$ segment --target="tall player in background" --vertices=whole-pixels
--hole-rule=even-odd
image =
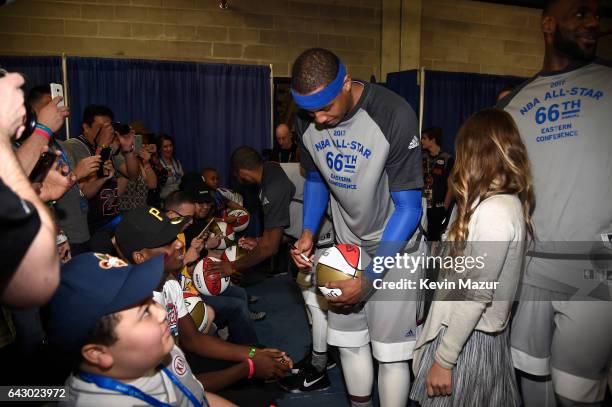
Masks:
[[[512,327],[512,348],[515,367],[522,372],[521,384],[525,406],[570,406],[602,405],[612,357],[612,304],[608,287],[598,281],[585,279],[596,269],[610,269],[610,263],[598,264],[589,259],[589,252],[598,241],[602,248],[612,232],[612,167],[609,162],[612,149],[612,66],[595,59],[597,42],[600,35],[599,2],[594,0],[557,0],[546,2],[541,21],[545,44],[545,55],[542,71],[498,103],[514,117],[530,156],[536,201],[533,217],[536,245],[528,256],[521,299]]]
[[[330,199],[337,243],[349,243],[361,246],[371,255],[395,255],[413,235],[422,214],[421,189],[423,185],[420,141],[415,113],[401,97],[379,86],[352,80],[339,58],[328,50],[315,48],[304,51],[294,62],[292,73],[292,96],[302,111],[296,119],[296,128],[300,142],[302,167],[307,171],[304,192],[304,214],[303,231],[292,253],[297,266],[306,267],[310,266],[298,254],[312,255],[313,238]],[[416,312],[415,292],[406,290],[401,301],[365,301],[372,280],[383,277],[374,273],[369,265],[364,277],[328,284],[328,288],[340,288],[343,295],[327,301],[345,311],[329,309],[328,318],[328,343],[339,347],[346,385],[353,406],[372,406],[373,365],[370,341],[374,357],[380,362],[378,380],[382,406],[406,406],[410,384],[410,375],[408,365],[415,344]],[[398,270],[390,270],[386,278],[392,278]]]

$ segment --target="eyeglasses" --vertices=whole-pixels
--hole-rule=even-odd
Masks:
[[[170,223],[173,225],[176,225],[182,222],[188,223],[191,222],[192,218],[191,216],[184,216],[177,212],[172,210],[168,210],[168,212],[172,212],[178,215],[178,217],[170,219]]]

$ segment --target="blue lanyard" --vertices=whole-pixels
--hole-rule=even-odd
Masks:
[[[61,158],[64,163],[69,167],[72,172],[73,170],[73,168],[72,168],[68,159],[63,149],[56,140],[53,140],[54,147],[58,150],[59,150],[61,154]]]
[[[146,402],[153,406],[160,407],[171,407],[169,403],[164,403],[143,392],[134,386],[120,382],[114,379],[105,376],[87,373],[82,371],[78,373],[80,377],[84,381],[96,384],[98,387],[111,390],[137,398]],[[196,407],[209,406],[205,394],[204,397],[203,404],[198,401],[197,399],[189,389],[165,367],[160,366],[161,369],[191,402]]]

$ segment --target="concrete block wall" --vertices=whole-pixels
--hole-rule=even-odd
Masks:
[[[422,2],[421,41],[421,67],[437,70],[523,76],[532,76],[540,70],[544,53],[544,45],[540,27],[541,10],[536,9],[464,0],[427,0]],[[600,39],[598,55],[604,58],[612,59],[612,35]],[[612,27],[612,21],[607,19],[602,21],[602,26],[608,28]]]
[[[230,10],[218,9],[219,0],[18,0],[12,4],[0,8],[0,54],[33,55],[59,55],[64,52],[69,55],[203,61],[212,62],[258,64],[272,64],[275,76],[289,76],[291,63],[302,50],[315,46],[330,48],[342,57],[353,76],[368,80],[371,74],[381,81],[381,55],[382,11],[385,0],[229,0]],[[527,76],[533,75],[541,65],[543,54],[543,42],[539,28],[540,10],[465,0],[411,0],[421,2],[421,27],[419,33],[408,33],[420,39],[420,55],[415,61],[427,69]],[[612,58],[612,34],[601,40],[600,56]],[[603,24],[609,28],[612,21],[607,19]]]
[[[291,63],[302,50],[315,46],[330,48],[341,56],[354,76],[367,79],[373,74],[377,75],[380,68],[380,0],[303,0],[230,0],[230,9],[221,11],[217,0],[19,0],[14,3],[0,8],[0,54],[45,55],[58,55],[65,51],[68,55],[204,61],[212,62],[258,64],[273,64],[274,76],[289,76]]]
[[[541,11],[536,9],[518,7],[463,0],[429,0],[422,3],[421,65],[430,69],[448,71],[470,72],[524,76],[530,76],[537,72],[541,66],[544,50],[542,35],[539,26]]]

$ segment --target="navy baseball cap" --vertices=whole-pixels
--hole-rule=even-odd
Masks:
[[[49,343],[65,351],[73,351],[79,349],[100,318],[134,305],[150,297],[160,281],[164,270],[163,255],[158,256],[138,265],[131,265],[120,259],[106,254],[88,252],[77,256],[62,266],[60,284],[49,304],[48,337]]]

